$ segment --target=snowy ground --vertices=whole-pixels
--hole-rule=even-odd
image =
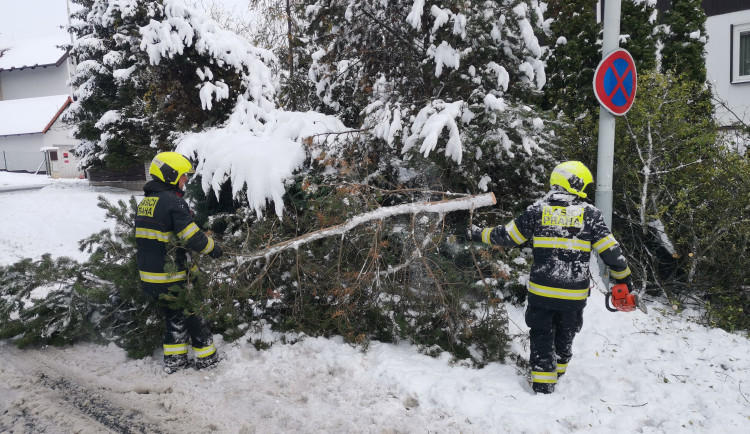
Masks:
[[[2,218],[0,229],[0,265],[7,265],[26,257],[38,258],[45,253],[50,253],[54,256],[67,256],[82,261],[86,259],[86,254],[78,251],[78,241],[90,234],[109,226],[109,222],[104,221],[105,211],[97,207],[98,196],[102,195],[111,201],[128,199],[135,192],[107,187],[90,187],[87,180],[54,180],[44,175],[23,174],[0,171],[0,207]],[[5,191],[22,187],[26,188],[44,186],[40,189]]]
[[[219,348],[228,357],[217,369],[207,372],[186,371],[169,376],[162,372],[158,357],[129,361],[118,347],[80,344],[73,347],[18,350],[11,343],[0,341],[0,432],[97,433],[103,432],[258,433],[302,432],[445,433],[564,433],[575,432],[604,433],[743,433],[750,432],[750,342],[746,337],[705,328],[690,320],[690,314],[674,314],[652,302],[650,314],[606,312],[601,294],[594,292],[585,313],[585,325],[574,343],[574,358],[553,396],[535,396],[514,365],[493,364],[480,370],[450,364],[449,359],[421,356],[412,346],[373,343],[365,353],[336,339],[306,338],[294,345],[277,344],[262,352],[245,342],[255,334],[228,345],[217,336]],[[0,227],[0,264],[12,263],[22,256],[37,257],[46,252],[80,258],[76,241],[107,225],[95,197],[127,198],[132,192],[91,188],[83,181],[54,181],[44,178],[0,172],[0,185],[50,183],[44,189],[0,194],[3,223]],[[525,332],[522,308],[510,308],[511,333]],[[526,341],[521,337],[513,344],[522,355],[528,356]]]

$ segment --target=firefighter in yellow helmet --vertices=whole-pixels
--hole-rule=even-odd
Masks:
[[[163,152],[156,155],[150,166],[149,172],[152,178],[144,187],[145,197],[139,204],[135,221],[138,264],[141,285],[145,293],[157,299],[174,285],[183,286],[187,283],[190,251],[218,258],[222,256],[222,249],[194,223],[192,212],[183,198],[185,185],[188,180],[188,173],[192,173],[192,166],[188,159],[176,152]],[[196,368],[204,369],[214,365],[219,361],[210,328],[202,318],[196,315],[184,315],[182,311],[172,309],[162,304],[166,327],[163,343],[165,372],[172,373],[189,366],[188,349],[192,345]],[[176,240],[180,245],[173,260],[179,269],[171,273],[166,270],[168,250],[171,240]]]
[[[533,262],[529,277],[527,309],[525,315],[526,324],[530,329],[530,364],[533,390],[538,393],[552,393],[558,378],[565,373],[572,354],[571,350],[573,339],[582,326],[584,309],[590,290],[589,260],[592,251],[596,251],[610,270],[611,277],[618,283],[625,283],[633,293],[631,273],[618,243],[605,223],[601,211],[592,205],[583,201],[587,196],[584,190],[593,180],[591,172],[580,161],[567,161],[556,166],[550,177],[550,191],[521,214],[504,226],[483,229],[476,227],[471,228],[468,235],[472,241],[502,245],[506,247],[526,245],[532,248]]]

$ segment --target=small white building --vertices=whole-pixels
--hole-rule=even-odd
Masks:
[[[44,172],[56,177],[82,177],[84,173],[77,170],[77,163],[71,151],[77,142],[72,136],[71,129],[64,125],[59,117],[72,101],[72,93],[67,83],[74,68],[67,52],[57,46],[59,42],[48,40],[40,40],[0,48],[5,51],[0,59],[0,169],[9,171]],[[56,155],[52,148],[57,148],[59,158],[55,164],[53,159]]]

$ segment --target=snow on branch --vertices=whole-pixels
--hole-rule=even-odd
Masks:
[[[274,245],[249,255],[234,254],[248,260],[253,260],[271,256],[285,250],[292,249],[297,249],[301,246],[320,239],[344,234],[358,226],[371,221],[384,219],[390,217],[407,214],[415,214],[426,212],[443,214],[460,210],[467,210],[494,205],[497,202],[493,192],[481,195],[474,195],[461,198],[432,202],[425,202],[411,203],[379,208],[375,210],[355,216],[341,224],[309,233]]]
[[[415,0],[411,10],[406,19],[407,23],[409,23],[414,29],[419,30],[421,29],[421,20],[423,13],[424,6],[425,0]]]
[[[176,151],[195,158],[197,162],[196,173],[201,176],[201,187],[206,194],[211,190],[218,196],[224,181],[231,180],[232,193],[235,197],[246,187],[247,201],[258,216],[262,216],[268,201],[274,202],[275,213],[281,218],[283,210],[283,196],[285,192],[285,183],[304,163],[306,156],[302,143],[305,138],[328,134],[336,134],[351,131],[337,118],[313,112],[291,112],[279,110],[273,110],[265,114],[265,123],[252,131],[230,120],[227,127],[195,133],[186,133],[179,138]],[[332,146],[333,139],[325,138],[324,142]]]
[[[436,147],[440,136],[444,128],[448,129],[449,138],[445,148],[445,155],[460,164],[462,159],[463,149],[459,127],[456,120],[462,116],[465,103],[461,101],[447,103],[441,100],[435,100],[421,110],[418,114],[411,128],[412,133],[407,139],[402,152],[406,152],[415,145],[419,139],[424,139],[420,151],[426,158]]]
[[[278,84],[271,67],[279,61],[271,51],[256,47],[246,39],[230,31],[225,30],[209,17],[187,7],[183,0],[164,0],[164,19],[160,21],[153,20],[147,25],[140,29],[142,40],[139,48],[147,53],[152,64],[157,65],[165,58],[171,58],[183,54],[187,48],[193,47],[198,54],[209,57],[212,63],[211,68],[222,69],[232,69],[242,75],[242,96],[235,111],[240,110],[255,117],[261,112],[268,112],[274,108],[273,100]],[[212,100],[219,101],[227,97],[227,86],[221,82],[212,83],[208,82],[201,87],[200,96],[204,109],[210,109]],[[201,73],[210,81],[213,74],[207,65]],[[246,102],[251,102],[254,107],[249,111]]]

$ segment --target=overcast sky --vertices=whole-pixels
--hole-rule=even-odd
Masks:
[[[67,25],[67,0],[0,0],[0,47],[35,39],[54,39],[62,43],[69,42],[69,36],[60,26]],[[213,1],[221,3],[228,8],[237,8],[240,12],[246,8],[247,0],[203,0],[207,4]],[[77,6],[71,3],[72,8]]]
[[[55,39],[62,43],[70,40],[67,34],[60,26],[67,25],[66,0],[0,0],[0,45],[10,45],[33,39]]]

